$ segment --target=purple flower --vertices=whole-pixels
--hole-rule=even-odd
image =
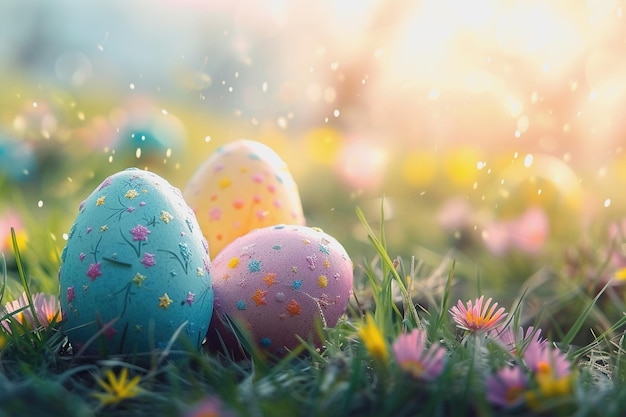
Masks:
[[[491,403],[499,406],[510,407],[520,404],[524,399],[524,392],[527,388],[528,382],[527,378],[523,370],[519,367],[507,367],[501,369],[495,374],[488,377],[486,381],[487,393],[487,400]]]
[[[90,265],[86,274],[86,275],[90,277],[91,281],[95,281],[96,278],[102,275],[102,273],[100,269],[101,268],[101,264],[102,263],[98,262],[94,264],[90,264]]]
[[[190,305],[188,306],[192,306],[193,302],[194,302],[195,294],[189,291],[186,300],[186,302]]]
[[[22,293],[21,297],[4,305],[4,311],[6,315],[12,317],[8,320],[3,320],[1,324],[8,333],[12,332],[10,321],[18,322],[26,328],[35,329],[40,325],[46,328],[52,323],[58,321],[61,317],[60,305],[55,295],[50,295],[43,293],[36,293],[32,295],[33,308],[35,312],[36,318],[32,313],[26,293]]]
[[[567,377],[570,373],[571,364],[564,353],[552,347],[547,343],[533,340],[525,349],[522,356],[524,361],[529,369],[535,373],[545,375],[549,375],[556,379]]]
[[[40,292],[35,294],[32,298],[35,311],[39,323],[46,328],[53,322],[58,321],[61,317],[60,305],[56,296],[52,294],[48,295]]]
[[[530,343],[535,343],[546,344],[546,339],[540,339],[541,329],[536,329],[532,326],[530,326],[525,330],[520,326],[516,335],[511,325],[491,330],[489,334],[504,347],[512,353],[517,353],[518,348],[522,348]]]
[[[103,333],[107,339],[111,340],[117,333],[113,326],[114,322],[115,321],[110,321],[112,322],[107,323],[103,326],[104,328],[104,333]]]
[[[155,254],[151,254],[146,252],[144,255],[143,259],[140,262],[147,268],[154,266],[156,263],[154,259]]]
[[[419,329],[415,329],[409,333],[399,335],[392,347],[396,360],[400,367],[411,374],[414,378],[425,380],[431,380],[440,375],[443,369],[445,354],[445,349],[439,345],[433,344],[427,350],[426,345],[426,334]]]
[[[75,291],[74,286],[71,286],[67,288],[67,290],[66,295],[68,304],[71,304],[75,297]]]
[[[137,226],[130,230],[130,232],[133,236],[133,240],[138,241],[145,241],[147,240],[147,236],[151,233],[149,229],[146,227],[141,225],[137,225]]]

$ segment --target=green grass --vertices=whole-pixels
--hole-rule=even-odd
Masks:
[[[227,416],[434,416],[621,416],[626,406],[626,341],[624,334],[626,319],[621,312],[609,314],[604,306],[617,306],[608,295],[616,289],[606,286],[592,295],[572,283],[561,282],[557,275],[549,293],[533,276],[521,288],[513,303],[506,309],[509,314],[507,321],[515,327],[536,325],[555,348],[566,353],[574,368],[572,386],[566,393],[544,397],[532,408],[526,402],[509,409],[495,406],[488,401],[486,380],[496,370],[515,360],[513,355],[487,335],[465,331],[455,326],[449,311],[460,297],[464,302],[481,294],[485,279],[478,274],[474,283],[460,285],[454,260],[440,265],[427,265],[414,258],[407,262],[388,253],[382,211],[378,232],[369,224],[361,211],[357,209],[357,217],[366,231],[372,251],[358,260],[354,254],[355,274],[355,293],[346,314],[334,328],[319,328],[325,339],[323,349],[316,349],[302,340],[302,346],[287,357],[272,361],[264,359],[247,340],[245,331],[237,333],[251,354],[249,359],[235,360],[225,354],[191,349],[175,352],[155,352],[148,366],[115,359],[87,360],[71,350],[63,333],[63,321],[44,327],[39,323],[33,328],[20,323],[9,314],[1,318],[9,323],[9,331],[1,326],[2,348],[0,355],[0,415],[77,416],[191,416],[206,401],[218,415]],[[446,362],[441,374],[430,382],[413,378],[395,359],[391,348],[400,335],[414,329],[424,330],[430,344],[439,344],[446,349]],[[24,260],[13,233],[14,266],[8,269],[3,257],[1,297],[3,304],[11,298],[9,280],[14,279],[25,293],[34,316],[32,283],[27,271],[51,271],[50,265],[32,265],[36,254],[29,254],[30,265]],[[113,404],[104,404],[97,394],[103,394],[109,377],[119,377],[125,367],[129,380],[137,377],[139,390]],[[367,314],[372,315],[388,354],[388,360],[381,362],[360,335]],[[53,281],[57,277],[49,276],[43,280]],[[531,383],[527,390],[536,389]]]

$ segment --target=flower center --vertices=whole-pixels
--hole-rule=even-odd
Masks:
[[[507,404],[511,404],[511,405],[519,401],[524,390],[524,386],[512,386],[507,389],[505,396],[505,399],[507,403]]]
[[[490,324],[492,321],[491,317],[487,317],[482,315],[473,315],[471,311],[467,311],[467,319],[468,323],[474,327],[474,328],[479,329],[484,327]]]
[[[403,362],[402,361],[401,365],[403,369],[410,373],[411,373],[411,375],[415,377],[419,377],[423,375],[425,371],[425,367],[424,366],[420,361],[414,360],[407,360]]]

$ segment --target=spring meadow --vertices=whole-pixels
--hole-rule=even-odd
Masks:
[[[35,0],[0,4],[0,415],[233,417],[292,416],[623,416],[626,410],[626,21],[624,0],[392,0],[338,1],[219,0],[55,1]]]

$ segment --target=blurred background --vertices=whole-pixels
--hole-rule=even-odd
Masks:
[[[319,226],[342,242],[357,264],[370,261],[375,254],[354,211],[359,206],[376,229],[384,206],[385,232],[391,257],[412,258],[429,272],[454,258],[457,276],[466,277],[474,296],[477,278],[496,293],[513,294],[532,278],[537,286],[568,280],[591,294],[612,277],[617,285],[626,277],[622,221],[626,200],[626,30],[623,0],[326,0],[314,2],[270,0],[43,1],[2,2],[0,15],[0,249],[11,259],[9,228],[14,227],[35,282],[55,293],[57,260],[80,203],[106,176],[131,166],[152,170],[182,189],[197,167],[220,145],[245,137],[268,144],[284,159],[298,185],[308,225]]]

